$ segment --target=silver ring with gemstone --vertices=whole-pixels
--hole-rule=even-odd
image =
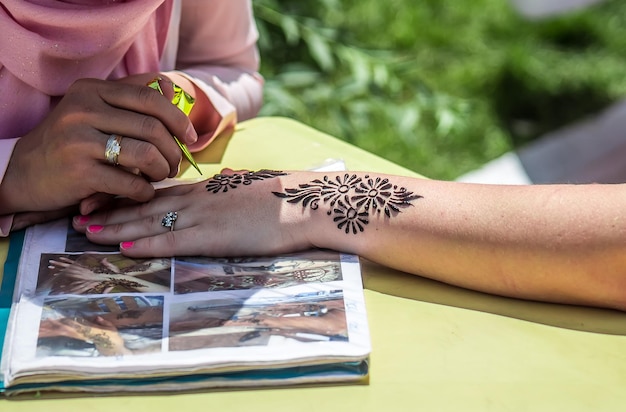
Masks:
[[[178,216],[177,212],[173,212],[171,211],[166,213],[161,222],[161,225],[170,229],[170,231],[173,231],[175,222],[177,220]]]
[[[106,143],[105,152],[104,156],[106,161],[111,164],[115,166],[119,165],[118,159],[121,149],[121,144],[122,136],[114,134],[111,134]]]

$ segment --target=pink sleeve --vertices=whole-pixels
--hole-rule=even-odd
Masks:
[[[10,159],[15,145],[20,138],[15,138],[13,139],[0,139],[0,183],[4,177]],[[13,219],[13,215],[0,215],[0,237],[5,237],[9,235],[10,229],[12,225]]]
[[[263,79],[258,72],[259,64],[259,56],[256,44],[258,37],[250,0],[182,0],[179,43],[176,68],[205,92],[219,115],[220,122],[212,126],[213,132],[206,136],[201,136],[199,141],[190,147],[191,150],[199,150],[207,145],[213,136],[236,122],[256,116],[262,105]]]

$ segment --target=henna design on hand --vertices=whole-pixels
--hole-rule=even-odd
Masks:
[[[112,277],[108,277],[107,279],[100,282],[95,286],[85,291],[85,294],[104,294],[118,287],[122,288],[123,290],[127,290],[134,291],[139,290],[143,285],[137,282],[123,279],[117,279]]]
[[[284,172],[264,169],[254,172],[249,172],[230,175],[222,174],[217,174],[207,181],[206,187],[208,191],[215,193],[222,192],[226,192],[230,189],[236,189],[240,184],[248,185],[255,181],[268,179],[286,175]]]
[[[334,214],[333,221],[337,223],[337,228],[348,233],[356,234],[364,231],[364,227],[368,224],[370,215],[383,213],[386,217],[390,218],[400,213],[401,209],[412,206],[412,201],[423,197],[391,183],[387,178],[371,178],[368,174],[361,178],[356,175],[347,173],[334,179],[324,176],[323,180],[315,179],[309,183],[301,184],[296,188],[287,188],[282,192],[272,192],[273,194],[293,204],[301,203],[304,208],[309,207],[313,210],[318,210],[320,201],[329,204],[328,215]]]

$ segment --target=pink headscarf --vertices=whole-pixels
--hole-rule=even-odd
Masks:
[[[76,79],[83,78],[115,79],[132,74],[159,70],[159,62],[166,39],[173,0],[2,0],[0,8],[0,25],[2,32],[0,39],[0,139],[20,136],[28,132],[40,122],[59,98]]]

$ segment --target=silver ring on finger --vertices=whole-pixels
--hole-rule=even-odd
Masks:
[[[122,136],[115,134],[111,134],[106,143],[105,152],[104,156],[106,161],[110,164],[116,166],[119,164],[118,160],[121,150],[121,146]]]
[[[161,225],[167,228],[171,231],[175,230],[174,229],[174,225],[178,217],[178,216],[177,212],[170,211],[166,213],[161,222]]]

